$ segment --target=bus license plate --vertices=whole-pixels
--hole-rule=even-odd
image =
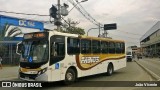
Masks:
[[[29,80],[29,77],[26,77],[24,78]]]

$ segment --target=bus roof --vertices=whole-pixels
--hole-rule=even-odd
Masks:
[[[120,42],[124,42],[124,40],[117,40],[109,38],[95,37],[82,35],[73,34],[60,32],[56,31],[48,31],[54,34],[66,36],[71,37],[78,37],[84,39],[89,39],[96,40],[107,41]]]
[[[96,40],[107,41],[120,42],[124,42],[124,40],[117,40],[109,38],[98,37],[94,37],[90,36],[81,35],[79,36],[80,38],[89,39]]]

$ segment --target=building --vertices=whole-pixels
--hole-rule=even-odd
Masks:
[[[35,21],[31,20],[27,20],[22,18],[17,18],[8,16],[0,15],[0,56],[1,56],[3,60],[2,63],[4,64],[15,65],[19,64],[19,58],[20,56],[16,54],[16,46],[18,42],[22,41],[23,37],[23,34],[26,33],[33,32],[42,31],[44,30],[44,26],[42,22]]]
[[[132,53],[137,54],[137,48],[139,47],[135,46],[130,46],[132,50]]]
[[[154,57],[155,55],[155,57],[159,55],[160,53],[160,21],[158,21],[155,25],[146,32],[140,39],[140,45],[142,49],[143,55],[148,56]]]

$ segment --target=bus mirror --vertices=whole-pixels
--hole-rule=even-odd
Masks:
[[[23,44],[21,42],[17,44],[16,54],[17,53],[19,55],[21,55],[22,51],[22,48]]]

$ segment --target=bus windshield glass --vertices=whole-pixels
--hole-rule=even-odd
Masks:
[[[23,60],[22,58],[21,62],[34,62],[32,63],[41,62],[45,62],[48,58],[47,59],[48,55],[48,42],[43,40],[38,40],[36,41],[24,41],[23,44],[23,49],[22,54]]]

